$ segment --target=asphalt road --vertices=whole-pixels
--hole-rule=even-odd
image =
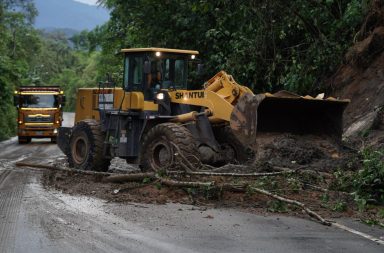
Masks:
[[[49,143],[49,140],[39,140],[26,145],[17,145],[16,137],[0,144],[0,252],[147,252],[296,252],[384,252],[384,246],[362,237],[334,227],[327,227],[308,220],[289,217],[270,216],[266,217],[242,212],[230,209],[204,209],[197,207],[176,204],[160,205],[148,205],[129,203],[111,203],[90,197],[72,196],[43,188],[40,182],[43,172],[32,168],[19,168],[14,166],[15,161],[31,157],[48,161],[63,156],[56,145]],[[365,232],[379,236],[381,231],[364,227]],[[67,123],[72,115],[66,113]]]

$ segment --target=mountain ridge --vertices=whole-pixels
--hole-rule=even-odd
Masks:
[[[104,8],[79,2],[72,0],[34,0],[35,5],[39,13],[36,19],[34,26],[39,29],[53,28],[64,29],[70,29],[79,31],[84,30],[93,30],[97,25],[101,25],[109,20],[109,12]]]

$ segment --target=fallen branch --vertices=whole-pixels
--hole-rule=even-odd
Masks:
[[[248,185],[249,184],[236,184],[224,183],[216,186],[222,190],[230,191],[235,192],[246,192]]]
[[[213,182],[199,182],[193,181],[195,182],[183,181],[179,181],[170,179],[166,179],[158,176],[155,177],[160,181],[160,183],[168,186],[177,187],[208,187],[213,186],[216,184]]]
[[[182,153],[180,149],[175,143],[171,142],[170,142],[173,147],[174,145],[174,147],[177,151],[177,156],[181,157],[181,158],[185,163],[186,164],[180,163],[180,164],[186,171],[190,172],[195,170],[195,168],[190,162]]]
[[[151,178],[151,179],[155,178],[155,174],[153,173],[137,173],[133,174],[120,174],[112,175],[103,179],[102,181],[104,182],[121,183],[126,182],[141,181],[145,179],[146,178]]]
[[[53,170],[60,171],[75,173],[89,175],[98,175],[107,176],[115,174],[116,173],[101,172],[93,171],[89,171],[70,169],[57,166],[40,164],[36,164],[24,162],[18,162],[14,164],[18,167],[27,167],[40,168]]]
[[[214,167],[210,165],[206,164],[205,164],[202,166],[208,169],[207,172],[219,172],[223,170],[232,169],[237,169],[241,170],[248,169],[252,168],[252,167],[244,165],[228,164],[224,165],[220,167]]]
[[[300,166],[296,168],[293,170],[299,173],[318,174],[316,175],[322,176],[325,178],[332,178],[332,174],[325,172],[318,171],[309,169],[305,169],[308,167],[306,166]],[[291,168],[275,166],[272,166],[272,169],[276,171],[288,171],[292,170]]]
[[[298,206],[300,207],[310,216],[317,219],[320,223],[324,225],[331,226],[331,222],[328,221],[321,217],[320,215],[306,207],[305,204],[301,203],[301,202],[285,198],[267,191],[259,188],[254,187],[250,187],[250,189],[254,191],[271,197],[286,203]]]
[[[193,171],[189,172],[185,171],[169,171],[166,173],[171,174],[186,174],[190,175],[209,176],[219,176],[238,177],[257,177],[272,176],[295,173],[297,171],[291,170],[289,171],[270,172],[262,173],[222,173],[218,172],[200,171]]]
[[[328,193],[329,191],[329,190],[318,186],[314,185],[304,182],[303,181],[304,186],[309,187],[307,188],[311,188],[313,189],[321,192]]]
[[[322,192],[327,193],[339,194],[347,196],[353,196],[353,193],[350,193],[342,191],[337,191],[331,190],[314,185],[304,182],[303,181],[304,186],[308,187],[315,190]]]

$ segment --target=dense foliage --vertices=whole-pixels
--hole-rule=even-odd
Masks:
[[[381,204],[384,204],[384,149],[378,150],[366,149],[362,151],[363,163],[362,169],[357,172],[352,178],[351,184],[355,195],[355,199],[361,208],[365,206],[369,200],[375,201]]]
[[[13,107],[12,97],[14,88],[27,74],[29,65],[33,60],[34,52],[38,43],[35,32],[30,25],[36,13],[31,2],[26,0],[12,1],[0,1],[0,90],[0,114],[2,119],[0,121],[0,141],[14,133],[16,121],[15,118],[15,111]],[[9,11],[14,8],[18,8],[19,12]]]
[[[355,171],[348,171],[340,170],[334,173],[335,175],[335,179],[330,188],[332,190],[336,190],[350,192],[353,196],[360,210],[364,210],[369,203],[378,204],[384,204],[384,148],[375,149],[371,148],[365,148],[359,154],[359,169]]]
[[[292,1],[276,0],[247,1],[221,0],[202,0],[198,1],[178,0],[157,1],[153,0],[101,0],[100,2],[111,10],[111,21],[106,25],[102,39],[103,55],[109,55],[123,47],[152,46],[176,48],[196,49],[200,51],[202,60],[206,65],[207,75],[211,76],[216,72],[223,69],[232,74],[239,82],[247,85],[258,91],[286,89],[304,93],[312,93],[322,90],[322,82],[336,67],[341,61],[346,50],[351,44],[364,16],[367,1],[357,0],[296,0]]]

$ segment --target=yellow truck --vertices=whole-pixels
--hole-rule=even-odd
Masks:
[[[63,120],[63,107],[65,104],[65,96],[59,86],[21,86],[15,91],[14,98],[14,104],[17,108],[18,136],[18,140],[20,144],[31,142],[31,138],[50,138],[51,142],[55,143],[57,135],[58,129],[61,125]]]

